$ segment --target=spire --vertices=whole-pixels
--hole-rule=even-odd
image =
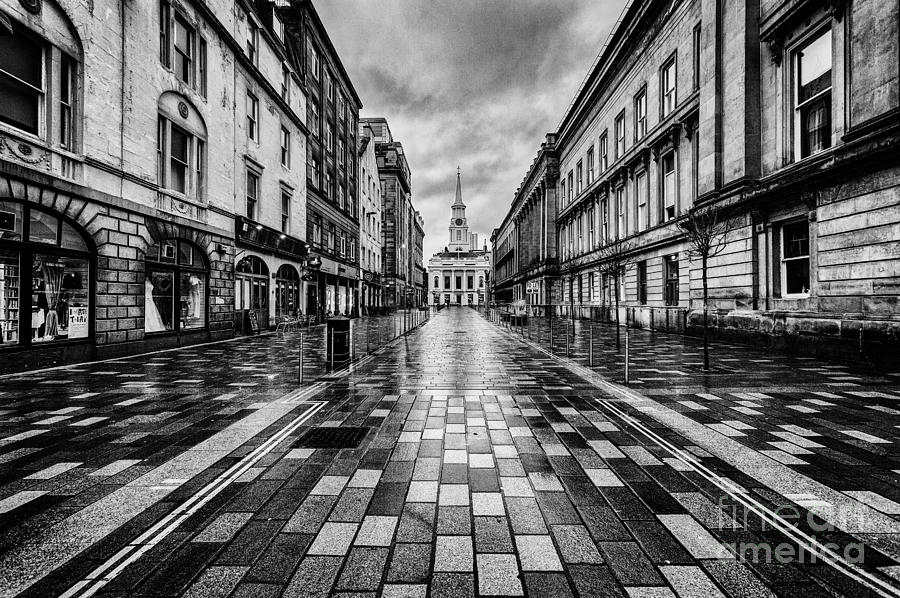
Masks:
[[[457,171],[457,175],[456,190],[455,199],[453,207],[460,206],[464,206],[462,198],[461,186],[460,173],[460,169],[458,165]]]

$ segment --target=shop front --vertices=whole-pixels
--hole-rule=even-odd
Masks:
[[[0,202],[0,351],[30,349],[34,348],[91,343],[94,335],[93,304],[96,256],[92,240],[81,227],[58,212],[3,198]]]
[[[313,282],[310,283],[310,289],[316,289],[310,291],[307,297],[307,313],[315,313],[320,322],[333,315],[346,315],[352,317],[358,316],[359,302],[357,283],[358,268],[342,264],[326,257],[321,257],[321,266]]]

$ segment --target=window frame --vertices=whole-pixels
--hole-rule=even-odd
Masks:
[[[812,250],[811,227],[808,218],[798,218],[778,223],[779,245],[778,257],[779,263],[779,287],[780,297],[786,299],[804,299],[810,296],[813,275],[812,270]],[[789,293],[787,289],[787,262],[806,261],[807,265],[807,287],[805,292]],[[807,250],[805,255],[786,257],[785,230],[799,225],[805,225]]]
[[[791,88],[790,96],[792,119],[791,117],[793,143],[794,161],[801,161],[826,151],[833,147],[835,134],[834,123],[835,52],[835,37],[831,19],[813,28],[799,39],[790,50],[791,68],[790,80]],[[829,37],[830,61],[830,84],[827,88],[804,100],[800,101],[801,83],[801,55],[804,49],[826,36]],[[825,146],[814,151],[807,147],[809,134],[806,130],[804,122],[804,111],[823,101],[827,103],[827,142]]]
[[[291,134],[287,127],[282,125],[281,130],[281,165],[286,169],[290,170],[291,166]]]
[[[660,82],[660,115],[662,120],[677,110],[678,101],[677,92],[678,84],[677,77],[677,51],[671,54],[662,65],[659,72]],[[669,81],[671,84],[671,88],[665,87]]]
[[[668,222],[678,217],[678,168],[676,151],[673,149],[660,156],[660,205],[661,209],[660,218],[660,222]],[[668,193],[666,185],[667,183],[668,172],[665,165],[668,158],[671,158],[672,167],[671,174],[673,178],[673,183],[671,203],[672,213],[669,215]]]
[[[645,137],[648,129],[648,111],[647,90],[645,83],[635,95],[633,99],[634,115],[634,120],[633,143],[637,143]]]
[[[246,95],[247,129],[248,139],[254,141],[258,144],[260,135],[259,128],[259,99],[253,92],[248,89]]]
[[[282,187],[281,190],[281,232],[286,235],[291,233],[291,211],[292,195],[289,190]]]
[[[153,246],[159,245],[161,249],[163,243],[176,243],[175,258],[174,262],[164,261],[160,258],[145,257],[145,277],[154,272],[173,272],[173,288],[172,293],[174,309],[174,301],[180,301],[181,293],[181,275],[185,273],[202,274],[204,283],[204,320],[202,326],[191,328],[181,328],[181,317],[176,317],[173,312],[173,330],[167,330],[148,332],[144,329],[145,335],[151,337],[201,332],[209,329],[210,307],[209,303],[210,291],[210,268],[209,261],[205,254],[199,247],[188,241],[178,238],[165,238],[156,242]],[[194,263],[199,259],[200,265],[187,265],[179,263],[179,258],[182,254],[179,247],[183,244],[191,248]],[[152,253],[148,250],[148,256]]]
[[[161,191],[200,202],[205,202],[206,186],[205,182],[206,170],[206,139],[187,129],[175,123],[162,114],[158,114],[157,123],[157,183]],[[185,191],[180,191],[170,186],[172,179],[172,170],[171,165],[172,157],[171,146],[173,139],[172,131],[173,127],[184,133],[187,139],[187,152],[188,160],[185,166]]]
[[[598,151],[599,155],[598,166],[599,170],[599,174],[603,174],[609,168],[608,149],[608,130],[604,130],[604,132],[600,135],[598,143],[599,147]]]
[[[692,89],[695,91],[699,89],[700,85],[700,76],[702,43],[701,34],[701,23],[697,23],[694,27],[692,33],[692,62],[693,72]]]
[[[615,146],[615,160],[620,159],[627,152],[627,143],[625,121],[626,111],[623,109],[615,118],[614,124]]]
[[[258,222],[258,208],[260,192],[261,172],[254,168],[247,166],[245,170],[245,217],[254,222]],[[251,180],[253,183],[253,194],[251,194]]]

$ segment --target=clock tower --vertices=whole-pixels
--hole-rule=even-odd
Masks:
[[[460,176],[460,170],[458,166],[457,171],[456,191],[454,203],[451,207],[452,211],[449,230],[450,234],[450,242],[448,246],[449,251],[453,252],[458,251],[469,251],[470,245],[468,227],[465,212],[466,207],[462,199]]]

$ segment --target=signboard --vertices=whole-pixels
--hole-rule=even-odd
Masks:
[[[250,326],[251,331],[258,334],[260,330],[258,315],[255,310],[249,310],[248,314]]]
[[[526,285],[526,294],[539,294],[540,290],[540,286],[538,282],[528,282]]]
[[[68,322],[67,327],[69,339],[78,338],[84,338],[88,337],[88,307],[84,306],[73,306],[68,308]]]

